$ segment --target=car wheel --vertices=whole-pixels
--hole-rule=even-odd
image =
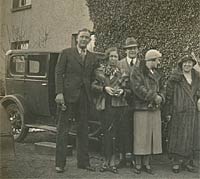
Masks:
[[[9,120],[11,121],[12,133],[14,137],[15,141],[19,142],[23,140],[27,135],[29,128],[25,126],[24,121],[24,116],[22,112],[20,110],[18,106],[14,103],[11,103],[6,106],[7,113],[8,111]]]

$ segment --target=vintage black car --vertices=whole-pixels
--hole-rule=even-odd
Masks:
[[[48,51],[34,50],[9,50],[6,55],[6,93],[5,97],[1,101],[2,105],[6,108],[7,112],[8,112],[10,121],[11,121],[13,134],[16,141],[22,141],[26,136],[30,128],[38,128],[50,130],[56,132],[56,109],[57,107],[55,101],[55,68],[59,54],[59,52]],[[98,120],[94,119],[89,119],[89,137],[92,139],[98,140],[100,133],[100,124]],[[70,135],[76,135],[75,123],[73,117],[71,119],[71,124]]]

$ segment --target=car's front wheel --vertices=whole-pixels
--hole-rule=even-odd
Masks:
[[[9,116],[9,120],[11,121],[12,131],[12,133],[14,137],[15,141],[20,142],[26,137],[29,130],[29,128],[25,126],[24,121],[24,115],[17,105],[18,104],[12,103],[11,103],[6,106],[6,109]]]

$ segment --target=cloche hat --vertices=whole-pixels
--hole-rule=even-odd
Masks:
[[[152,49],[150,50],[148,50],[145,55],[145,61],[147,61],[162,57],[162,55],[158,50]]]

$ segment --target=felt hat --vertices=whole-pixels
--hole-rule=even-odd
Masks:
[[[125,45],[122,47],[125,49],[133,47],[137,47],[138,45],[136,39],[133,37],[128,37],[125,42]]]

